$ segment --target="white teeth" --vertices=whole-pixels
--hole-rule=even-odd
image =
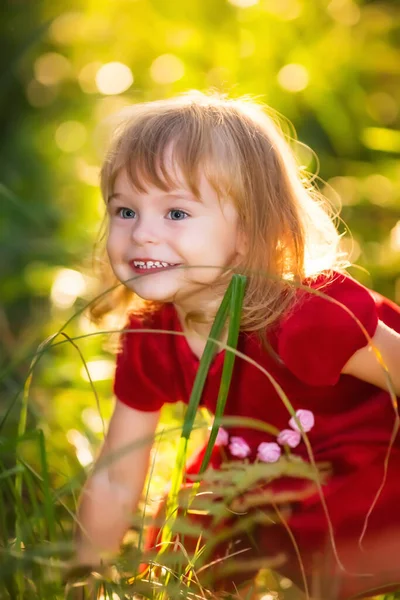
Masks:
[[[160,261],[135,261],[134,259],[133,263],[135,267],[139,267],[144,269],[157,268],[172,266],[174,266],[175,265],[166,262]]]

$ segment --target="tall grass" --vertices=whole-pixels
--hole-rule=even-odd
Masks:
[[[291,415],[295,412],[288,398],[271,375],[236,349],[240,326],[240,317],[246,282],[243,276],[235,275],[223,299],[200,362],[190,399],[181,428],[168,427],[157,435],[155,441],[180,436],[165,515],[159,523],[160,535],[158,547],[151,551],[143,552],[142,543],[148,524],[154,524],[154,518],[143,513],[132,518],[132,525],[135,530],[133,543],[126,543],[112,570],[96,575],[76,572],[76,587],[69,586],[69,597],[101,595],[112,598],[131,598],[140,596],[154,600],[181,598],[212,598],[214,590],[205,588],[198,576],[213,569],[212,554],[215,547],[235,533],[240,533],[269,520],[268,511],[249,512],[230,529],[217,527],[226,517],[235,498],[246,497],[246,492],[257,489],[258,482],[286,476],[303,478],[321,493],[321,471],[314,462],[311,448],[303,431],[303,436],[309,450],[310,462],[294,461],[288,456],[273,464],[228,462],[217,472],[207,469],[219,427],[238,425],[277,434],[274,426],[252,419],[225,417],[224,412],[236,355],[251,362],[268,377]],[[25,385],[17,438],[1,437],[2,455],[8,460],[0,460],[0,524],[1,528],[0,597],[13,600],[54,599],[65,597],[63,577],[72,549],[70,540],[77,495],[85,477],[84,470],[61,487],[53,490],[45,434],[40,428],[29,429],[27,419],[29,394],[33,370],[44,353],[61,344],[71,343],[85,362],[76,343],[85,336],[71,338],[61,330],[65,338],[58,342],[55,335],[41,346],[33,360]],[[196,417],[208,371],[218,348],[225,349],[224,363],[215,415],[200,473],[185,497],[180,491],[185,480],[185,467],[190,437],[193,431],[206,426]],[[199,508],[210,515],[213,526],[209,531],[199,528],[190,518],[190,512]],[[285,524],[285,501],[281,509],[279,496],[268,496],[264,490],[259,500],[261,505],[266,502],[278,512]],[[185,549],[186,536],[199,538],[194,551]],[[227,345],[218,340],[228,318],[229,324]],[[264,574],[264,592],[270,591],[272,584],[268,569]],[[284,593],[285,598],[301,598],[300,593],[292,589]],[[278,567],[280,558],[267,564],[264,560],[264,567]],[[214,491],[211,497],[200,493],[205,487]],[[239,565],[242,557],[238,556],[230,564]],[[33,453],[38,470],[31,466]],[[387,600],[397,598],[394,594],[386,596]],[[149,494],[150,477],[145,495]],[[148,569],[143,571],[142,564],[148,564]],[[168,334],[183,335],[175,331]]]

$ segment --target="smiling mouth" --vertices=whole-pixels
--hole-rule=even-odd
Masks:
[[[161,270],[166,269],[170,269],[181,265],[181,263],[169,263],[162,261],[148,261],[134,260],[130,262],[132,269],[137,272],[150,271]]]

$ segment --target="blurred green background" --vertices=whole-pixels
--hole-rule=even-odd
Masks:
[[[350,271],[362,282],[399,303],[400,288],[400,4],[391,1],[315,0],[130,0],[65,2],[4,0],[0,22],[0,119],[1,135],[0,178],[0,344],[2,433],[12,434],[16,429],[20,406],[18,394],[25,382],[31,356],[41,341],[58,330],[92,296],[93,282],[88,264],[103,212],[98,186],[98,173],[108,116],[130,103],[167,97],[184,90],[213,88],[234,95],[253,94],[292,121],[300,141],[314,149],[319,163],[306,147],[299,150],[302,162],[321,177],[320,189],[337,204],[342,202],[342,217],[352,232],[352,260],[363,268]],[[28,427],[40,426],[44,430],[54,487],[60,486],[90,463],[101,436],[102,426],[94,397],[77,350],[69,343],[45,353],[35,371],[29,395]],[[113,357],[103,349],[106,336],[94,336],[78,343],[92,376],[106,420],[110,414]],[[84,317],[77,315],[66,329],[71,337],[95,331]],[[178,418],[180,408],[171,408],[168,418]],[[34,444],[26,454],[35,462]]]

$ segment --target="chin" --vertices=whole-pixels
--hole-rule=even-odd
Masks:
[[[157,286],[144,285],[138,284],[138,281],[133,281],[129,287],[130,289],[141,298],[148,301],[162,302],[164,303],[171,302],[177,290],[169,290],[165,289],[165,286],[160,286],[157,290]]]

